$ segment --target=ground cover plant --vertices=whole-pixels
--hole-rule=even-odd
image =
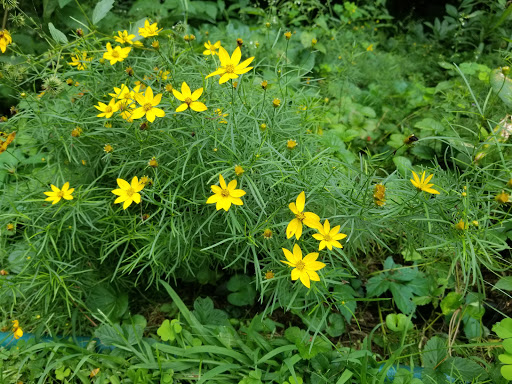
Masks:
[[[270,3],[189,1],[175,2],[44,2],[43,15],[31,6],[5,0],[0,49],[2,96],[6,102],[0,124],[0,241],[1,381],[8,383],[30,382],[131,383],[383,383],[506,382],[511,379],[510,264],[512,174],[509,139],[512,130],[509,40],[511,6],[502,1],[486,2],[466,1],[446,6],[446,13],[431,21],[403,20],[398,24],[382,2],[287,2]]]

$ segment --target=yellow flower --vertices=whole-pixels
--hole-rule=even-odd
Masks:
[[[287,147],[289,150],[293,150],[297,145],[297,142],[294,140],[288,140],[287,143]]]
[[[119,87],[114,87],[114,93],[109,93],[110,96],[116,99],[121,100],[128,100],[132,101],[134,98],[134,92],[129,89],[125,84],[120,84],[122,85],[118,88]]]
[[[287,238],[290,238],[295,235],[296,239],[299,240],[302,234],[302,226],[303,224],[311,228],[319,229],[321,227],[320,220],[319,216],[311,212],[303,212],[305,207],[305,194],[303,190],[298,196],[295,203],[293,202],[289,204],[289,208],[296,217],[288,224],[286,231]]]
[[[5,30],[0,31],[0,49],[2,53],[5,53],[7,46],[12,43],[12,38],[8,30],[3,29]]]
[[[221,42],[219,41],[213,44],[209,41],[209,39],[207,43],[204,43],[204,47],[207,49],[203,51],[203,55],[218,55],[218,50],[221,46]]]
[[[172,92],[173,87],[172,84],[166,84],[165,86],[165,90],[168,92]]]
[[[370,52],[373,51],[373,44],[370,44],[366,49],[366,51]]]
[[[238,165],[236,165],[235,168],[235,172],[236,176],[240,176],[245,172],[242,166]]]
[[[93,58],[91,57],[87,58],[87,52],[83,51],[84,52],[78,53],[74,56],[71,56],[71,62],[67,63],[72,66],[76,66],[76,69],[81,70],[86,70],[87,68],[87,63],[91,62]]]
[[[261,123],[263,124],[260,124],[259,128],[263,131],[266,130],[267,126],[265,123]]]
[[[273,234],[272,230],[268,228],[266,229],[265,229],[263,233],[263,237],[267,240],[270,240],[268,239],[272,238]]]
[[[132,48],[130,47],[121,48],[120,46],[116,46],[115,48],[112,48],[111,44],[107,43],[106,47],[107,51],[103,54],[103,58],[110,61],[110,64],[113,65],[118,62],[124,61],[124,59],[128,57],[128,55]]]
[[[21,338],[23,335],[23,330],[19,327],[19,323],[18,320],[13,320],[13,327],[12,329],[13,335],[16,340]]]
[[[224,209],[226,212],[230,208],[231,204],[238,205],[243,205],[243,201],[239,198],[246,194],[246,192],[240,189],[235,189],[237,185],[237,180],[231,180],[227,186],[224,179],[220,174],[219,179],[220,186],[215,185],[211,185],[211,189],[214,195],[210,196],[206,202],[206,204],[211,204],[216,203],[216,210]]]
[[[385,193],[386,187],[382,184],[380,183],[375,185],[374,190],[373,199],[374,197],[374,202],[377,206],[381,206],[385,205]]]
[[[510,195],[502,191],[501,193],[495,196],[495,199],[498,203],[503,204],[510,202]]]
[[[150,24],[150,23],[146,18],[145,22],[144,27],[140,28],[139,29],[138,33],[145,38],[153,36],[158,36],[158,34],[163,28],[158,29],[157,24],[157,23]]]
[[[45,200],[46,201],[52,201],[52,205],[56,204],[57,203],[63,198],[66,200],[72,200],[73,198],[72,194],[74,190],[74,188],[69,189],[69,182],[67,182],[63,185],[62,189],[60,189],[52,184],[51,187],[52,191],[46,192],[43,193],[48,196]]]
[[[243,43],[243,39],[239,38],[238,37],[236,41],[238,46],[238,47],[242,47]]]
[[[272,279],[272,277],[273,279],[275,275],[272,270],[270,270],[265,273],[265,278],[268,280]]]
[[[95,105],[95,109],[96,107],[101,113],[96,116],[98,117],[103,117],[108,118],[112,117],[113,113],[117,111],[118,111],[119,107],[115,100],[116,99],[111,99],[111,100],[108,105],[105,104],[101,102],[98,102],[98,106]]]
[[[12,132],[8,135],[1,132],[0,133],[0,138],[4,138],[5,136],[5,140],[0,139],[0,154],[1,154],[6,151],[8,146],[14,141],[16,134],[16,132]]]
[[[83,129],[82,128],[77,126],[78,127],[76,127],[72,130],[71,135],[73,137],[80,137],[83,131]]]
[[[145,175],[140,178],[139,183],[145,186],[149,184],[150,185],[154,182],[149,177]]]
[[[468,224],[466,223],[461,219],[460,220],[460,221],[454,225],[454,228],[457,230],[462,231],[468,228]]]
[[[274,98],[272,103],[274,108],[278,108],[280,106],[281,100],[277,98]]]
[[[109,153],[113,152],[113,148],[110,144],[106,144],[104,147],[104,151],[107,153]]]
[[[331,251],[333,246],[337,248],[343,248],[342,244],[337,241],[346,237],[348,235],[341,233],[339,233],[340,227],[339,225],[334,227],[331,230],[330,226],[329,221],[325,220],[323,227],[321,226],[317,228],[320,233],[312,235],[315,239],[320,241],[319,250],[323,250],[326,246]]]
[[[216,119],[217,118],[220,118],[219,123],[226,124],[227,124],[227,122],[224,118],[228,116],[230,114],[224,113],[223,113],[222,109],[218,108],[215,111],[215,112],[217,115]]]
[[[154,168],[158,167],[158,163],[155,157],[151,157],[153,158],[148,162],[148,165]]]
[[[313,47],[315,45],[317,44],[317,39],[315,38],[313,38],[311,42]]]
[[[228,80],[238,78],[242,74],[246,73],[254,67],[248,67],[248,65],[254,60],[254,56],[240,63],[241,57],[241,51],[239,46],[234,51],[231,57],[229,55],[227,51],[221,46],[218,53],[221,63],[221,67],[214,72],[205,77],[208,78],[216,75],[220,75],[219,84],[222,84],[228,81]]]
[[[193,111],[201,112],[207,110],[207,107],[202,103],[197,101],[200,96],[201,96],[203,92],[203,88],[199,88],[192,93],[189,87],[186,82],[183,82],[181,88],[181,93],[173,88],[172,91],[175,97],[179,100],[183,102],[176,110],[176,112],[180,112],[184,111],[190,107]]]
[[[290,31],[288,31],[284,33],[285,38],[288,40],[291,38],[292,34]]]
[[[134,119],[138,119],[146,116],[147,120],[154,123],[155,117],[165,117],[165,112],[161,109],[156,107],[160,102],[163,94],[158,94],[154,97],[151,87],[147,87],[144,95],[137,93],[135,94],[135,98],[140,106],[133,111],[132,118]]]
[[[428,193],[435,194],[440,194],[440,192],[432,188],[431,187],[435,184],[429,184],[429,181],[433,178],[433,174],[425,178],[425,171],[424,171],[420,180],[417,174],[414,171],[412,172],[414,180],[410,178],[410,180],[414,187],[415,187],[419,190],[424,191]]]
[[[269,81],[265,80],[261,82],[261,85],[262,89],[266,90],[268,86],[268,82]]]
[[[160,48],[160,46],[159,41],[156,40],[152,42],[152,47],[157,50],[161,49]]]
[[[6,229],[9,231],[14,231],[15,229],[15,225],[13,223],[9,223],[6,225]]]
[[[136,176],[132,178],[131,184],[124,180],[119,178],[117,179],[117,183],[120,188],[110,191],[115,195],[119,196],[114,202],[114,204],[123,203],[123,210],[127,209],[134,201],[137,204],[139,204],[141,200],[141,196],[138,192],[143,191],[144,185],[139,182]]]
[[[291,279],[294,280],[300,279],[303,285],[310,289],[310,280],[315,281],[320,281],[319,275],[315,272],[327,266],[325,264],[316,260],[319,254],[317,253],[310,253],[305,256],[303,260],[302,256],[302,252],[299,246],[296,243],[293,248],[293,253],[287,249],[283,248],[282,249],[287,261],[280,261],[294,268],[291,273]]]
[[[114,38],[116,42],[123,44],[133,44],[133,41],[132,41],[135,37],[135,35],[133,34],[128,34],[128,33],[125,29],[123,32],[119,31],[118,32],[118,36],[115,36]]]

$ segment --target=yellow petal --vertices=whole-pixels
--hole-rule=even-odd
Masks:
[[[118,178],[117,181],[118,186],[122,189],[124,190],[128,190],[131,187],[129,183],[126,181],[120,178]]]
[[[241,52],[240,47],[237,46],[237,47],[234,51],[231,57],[231,64],[236,67],[239,63],[241,59]]]
[[[312,281],[320,281],[320,277],[319,276],[316,272],[312,271],[307,271],[307,273],[309,277]]]
[[[287,227],[286,232],[287,238],[291,238],[295,233],[298,225],[301,225],[300,221],[297,219],[292,219],[294,220],[290,221]]]
[[[296,268],[291,271],[291,280],[295,281],[296,280],[300,278],[300,270]]]
[[[298,214],[300,212],[297,209],[296,204],[293,202],[289,204],[289,208],[294,214]]]
[[[282,248],[282,250],[286,258],[290,264],[290,265],[295,266],[295,264],[300,260],[297,260],[295,256],[292,252],[285,248]]]
[[[298,212],[302,212],[304,210],[305,204],[305,194],[303,190],[298,196],[296,200],[296,205]]]
[[[181,92],[185,99],[191,97],[191,91],[189,87],[186,82],[183,82],[181,88]]]
[[[200,96],[201,96],[203,92],[203,88],[200,88],[195,91],[194,91],[190,97],[193,101],[194,101],[198,100]]]
[[[184,103],[182,104],[176,108],[176,112],[180,112],[185,111],[189,107],[187,103]]]
[[[226,185],[225,181],[222,175],[219,175],[219,179],[220,187],[223,189],[227,189],[226,186]]]
[[[246,192],[240,189],[230,190],[230,196],[235,197],[233,198],[238,198],[243,196],[247,193]]]
[[[305,287],[310,288],[310,280],[309,276],[307,272],[303,270],[300,274],[300,279],[304,286],[307,286]]]
[[[195,101],[191,103],[190,106],[191,109],[197,112],[201,112],[207,110],[207,108],[205,104],[201,102],[199,102]]]
[[[316,253],[310,253],[305,256],[303,260],[303,261],[306,265],[306,266],[310,263],[314,262],[318,258],[319,254],[315,252]]]
[[[223,47],[219,47],[219,50],[218,55],[222,66],[225,66],[231,63],[230,57],[228,53]]]
[[[207,199],[206,204],[208,204],[217,203],[221,198],[221,196],[217,194],[214,194]]]

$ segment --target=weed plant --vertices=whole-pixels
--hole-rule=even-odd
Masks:
[[[380,323],[384,323],[383,313],[419,318],[419,307],[441,309],[423,319],[430,329],[443,314],[447,318],[448,341],[431,340],[427,351],[437,348],[457,349],[455,338],[461,325],[467,338],[478,340],[489,335],[489,326],[482,323],[487,284],[496,283],[509,269],[511,163],[508,144],[512,123],[506,112],[512,90],[506,67],[490,70],[497,60],[451,62],[444,53],[434,58],[434,46],[420,38],[412,50],[408,38],[387,41],[390,17],[371,6],[360,8],[351,3],[316,8],[285,6],[315,14],[317,27],[280,25],[278,9],[270,7],[253,29],[237,21],[221,26],[168,25],[146,17],[103,33],[97,27],[111,8],[102,0],[78,30],[64,33],[51,24],[41,32],[32,16],[17,7],[16,11],[49,42],[49,50],[38,56],[27,54],[16,41],[16,27],[0,39],[10,56],[4,59],[1,82],[18,101],[1,123],[0,184],[0,300],[7,330],[11,319],[40,326],[39,333],[75,333],[98,321],[109,324],[111,333],[129,332],[114,322],[129,321],[128,296],[165,291],[190,283],[225,287],[231,294],[230,304],[242,306],[260,302],[263,317],[279,309],[293,312],[309,329],[285,331],[286,339],[307,356],[301,342],[311,335],[307,348],[327,353],[332,346],[324,334],[336,339],[354,322],[361,328],[357,313],[370,304],[378,307]],[[374,340],[388,348],[389,366],[406,350],[419,365],[417,349],[406,349],[405,335],[411,328],[402,325],[400,342],[384,332]],[[159,359],[128,343],[124,348],[136,355],[141,369],[161,369]],[[265,379],[297,380],[290,355],[285,371]],[[202,345],[217,346],[225,335],[201,339]],[[177,349],[155,347],[170,359]],[[240,364],[263,359],[236,355]],[[194,347],[193,332],[181,348]],[[283,346],[263,345],[269,359],[273,348]],[[414,52],[414,61],[403,56],[408,50]],[[188,318],[188,326],[197,327],[196,320]],[[139,325],[138,340],[147,324]],[[379,375],[374,361],[372,375]],[[440,70],[430,70],[435,61]]]

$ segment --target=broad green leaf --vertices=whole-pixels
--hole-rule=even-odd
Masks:
[[[101,311],[106,315],[114,322],[119,321],[128,309],[128,297],[127,293],[118,292],[111,286],[107,283],[103,283],[93,288],[87,299],[87,304],[93,312]]]
[[[502,73],[501,69],[496,69],[491,72],[490,79],[490,83],[493,91],[497,93],[500,98],[508,107],[512,107],[512,81],[508,78]]]
[[[394,165],[395,163],[396,168],[401,175],[401,176],[405,178],[409,172],[409,171],[412,167],[412,163],[411,160],[406,157],[402,156],[395,156],[393,159]]]
[[[508,291],[512,291],[512,276],[508,276],[501,278],[496,284],[493,289],[499,289]]]
[[[167,319],[162,322],[162,323],[160,327],[158,328],[157,333],[163,341],[174,341],[175,339],[175,335],[170,323],[171,322]]]
[[[447,350],[445,341],[438,337],[434,337],[429,340],[426,344],[423,354],[424,366],[433,368],[437,366],[441,361],[443,361],[447,354]]]
[[[440,304],[442,312],[445,316],[453,312],[460,307],[463,303],[463,296],[456,292],[449,292],[442,300]]]
[[[52,37],[55,41],[59,43],[64,44],[68,43],[68,39],[67,39],[66,35],[59,30],[54,27],[53,23],[49,22],[48,25],[49,31]]]
[[[245,275],[236,275],[231,277],[227,285],[227,289],[232,292],[234,292],[228,295],[228,300],[232,305],[240,306],[253,305],[256,295],[256,290],[252,282],[251,278]]]
[[[92,23],[96,25],[98,22],[102,20],[113,7],[114,3],[114,0],[100,0],[96,5],[93,11],[92,18]]]
[[[227,314],[223,311],[218,309],[214,309],[213,301],[209,297],[203,298],[198,297],[194,303],[194,311],[192,311],[193,314],[201,324],[206,325],[221,325],[225,324],[228,318]]]
[[[449,376],[454,377],[460,377],[463,381],[470,382],[483,382],[488,376],[483,367],[468,358],[454,357],[449,357],[439,368],[440,372],[442,372]]]
[[[499,337],[503,339],[512,338],[512,319],[510,318],[506,318],[501,321],[500,322],[495,324],[492,329],[497,335]]]
[[[512,380],[512,365],[505,365],[501,367],[500,371],[503,377],[507,380]]]

